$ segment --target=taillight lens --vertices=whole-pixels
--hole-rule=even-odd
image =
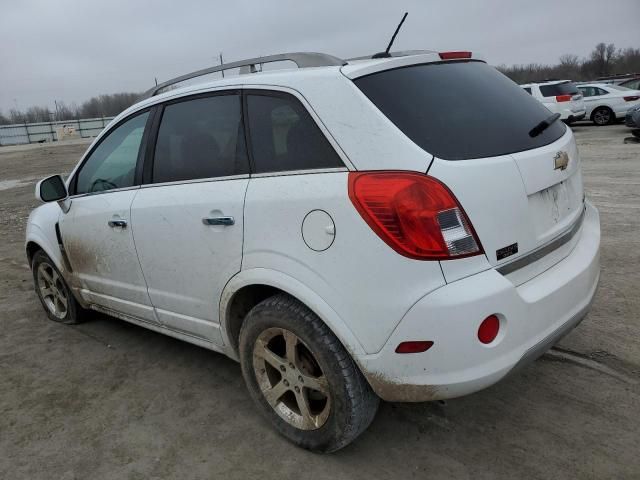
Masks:
[[[640,96],[627,96],[623,97],[625,101],[634,101],[640,99]]]
[[[361,216],[383,241],[400,254],[410,258],[422,260],[440,260],[466,257],[482,253],[481,245],[468,218],[455,198],[445,185],[432,177],[418,173],[402,172],[349,172],[349,197]]]
[[[572,97],[572,95],[557,95],[556,97],[556,101],[559,102],[564,102],[571,101]]]

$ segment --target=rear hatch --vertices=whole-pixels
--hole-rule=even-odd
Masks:
[[[567,106],[571,112],[577,113],[585,110],[585,108],[583,96],[575,84],[568,81],[560,82],[560,83],[541,85],[539,87],[541,94],[545,97],[545,101],[548,101]]]
[[[530,258],[539,267],[527,270],[525,274],[504,271],[513,275],[517,284],[525,281],[568,254],[569,237],[563,250],[558,239],[566,237],[581,218],[584,200],[579,158],[572,132],[561,121],[556,121],[538,135],[530,136],[531,129],[550,116],[549,111],[513,82],[483,62],[470,60],[429,63],[388,70],[356,78],[354,82],[375,105],[407,136],[426,151],[434,156],[430,166],[425,165],[425,171],[442,181],[450,188],[467,214],[479,238],[489,263],[499,268],[523,258]]]

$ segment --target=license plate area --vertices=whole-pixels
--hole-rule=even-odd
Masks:
[[[529,204],[532,222],[535,234],[538,242],[545,242],[562,230],[574,219],[575,215],[579,208],[580,202],[579,194],[575,185],[574,175],[566,180],[542,190],[529,196]]]

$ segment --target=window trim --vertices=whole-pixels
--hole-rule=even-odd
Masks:
[[[76,167],[68,184],[69,198],[80,198],[86,196],[91,196],[133,189],[140,187],[141,178],[139,175],[144,157],[152,120],[153,120],[155,112],[154,105],[146,108],[136,111],[125,117],[109,128],[90,149],[86,152],[81,161]],[[136,117],[145,113],[149,113],[144,129],[139,148],[134,171],[134,178],[133,185],[126,187],[94,192],[77,193],[77,183],[79,174],[84,166],[91,157],[95,151],[102,143],[107,138],[118,128],[123,124]]]

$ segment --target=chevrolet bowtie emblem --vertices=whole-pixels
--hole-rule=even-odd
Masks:
[[[567,153],[563,151],[558,151],[560,152],[557,152],[554,158],[554,169],[557,170],[557,169],[564,170],[567,168],[569,161],[569,157]]]

